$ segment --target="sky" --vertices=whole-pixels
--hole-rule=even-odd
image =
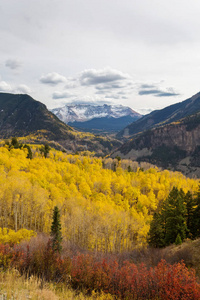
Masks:
[[[68,103],[76,103],[121,104],[130,107],[136,111],[145,114],[153,110],[162,108],[189,98],[200,90],[200,36],[199,32],[200,24],[200,0],[174,0],[83,0],[1,0],[0,8],[0,92],[25,93],[47,105],[49,109],[63,106]]]

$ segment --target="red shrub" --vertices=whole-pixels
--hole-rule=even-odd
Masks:
[[[103,259],[97,262],[92,255],[85,255],[83,254],[75,256],[72,259],[68,257],[62,258],[59,253],[53,251],[50,242],[30,251],[29,246],[23,251],[16,247],[11,247],[7,245],[0,245],[0,266],[4,269],[15,266],[21,273],[25,273],[28,276],[32,274],[36,275],[45,280],[57,282],[71,282],[72,287],[81,289],[83,288],[90,292],[93,290],[100,291],[114,295],[121,299],[137,299],[144,300],[148,299],[177,300],[196,300],[200,299],[200,285],[196,282],[195,272],[192,270],[188,270],[183,262],[172,265],[168,264],[165,260],[161,260],[156,267],[148,269],[145,264],[136,265],[127,261],[120,267],[117,261]],[[68,280],[71,276],[71,281]]]

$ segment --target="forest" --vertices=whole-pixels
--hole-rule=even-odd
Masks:
[[[147,244],[147,236],[154,213],[159,205],[166,199],[173,188],[181,189],[185,193],[190,192],[193,196],[198,192],[199,180],[187,178],[180,173],[166,170],[161,171],[155,167],[150,169],[146,163],[142,167],[133,161],[107,158],[98,158],[90,156],[67,154],[53,149],[47,151],[49,155],[44,155],[44,146],[32,146],[32,159],[28,158],[30,154],[27,147],[16,148],[4,143],[0,149],[0,227],[17,231],[24,228],[38,232],[49,233],[53,209],[57,205],[61,215],[62,234],[64,238],[86,249],[104,252],[119,252],[128,251]]]
[[[199,229],[198,216],[200,208],[199,195],[199,180],[188,178],[178,172],[172,172],[168,170],[161,170],[156,167],[146,163],[139,163],[128,160],[121,160],[119,156],[114,159],[107,157],[101,158],[93,157],[94,153],[86,152],[79,154],[68,154],[51,148],[47,145],[28,145],[20,144],[15,138],[10,142],[2,141],[0,151],[0,267],[5,271],[13,267],[28,278],[33,275],[48,282],[62,283],[76,290],[84,291],[85,297],[96,292],[94,299],[200,299],[200,288],[193,270],[188,270],[183,261],[172,265],[163,260],[148,264],[143,263],[140,259],[125,259],[133,257],[136,252],[138,258],[142,252],[150,246],[155,248],[164,247],[173,243],[180,244],[186,239],[194,239],[199,236],[199,230],[192,230],[194,225]],[[59,215],[60,240],[63,246],[56,247],[50,236],[53,227],[52,218],[56,208]],[[40,234],[44,235],[41,241]]]

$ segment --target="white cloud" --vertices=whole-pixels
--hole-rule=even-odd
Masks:
[[[0,81],[0,91],[3,92],[11,92],[12,90],[11,86],[7,83],[4,81]]]
[[[86,70],[81,73],[79,78],[81,86],[82,85],[94,85],[110,83],[116,82],[129,79],[132,78],[127,74],[123,73],[120,71],[108,67],[106,68],[97,70],[95,69],[90,69]]]
[[[44,75],[40,78],[40,82],[44,84],[55,85],[59,84],[60,83],[66,82],[66,77],[63,76],[55,72],[51,72],[53,73],[49,73],[45,75]]]
[[[64,92],[55,91],[52,96],[53,99],[58,99],[67,98],[71,98],[73,95],[71,93],[63,91]]]
[[[14,94],[18,93],[29,94],[31,93],[31,89],[26,85],[25,84],[21,84],[17,86],[14,86],[14,87],[9,84],[8,83],[4,81],[0,81],[0,92],[14,93]]]
[[[14,92],[17,93],[30,94],[31,93],[31,89],[26,85],[24,84],[22,84],[20,85],[15,88],[14,87]]]
[[[22,82],[31,87],[34,92],[32,96],[48,105],[59,103],[51,99],[52,92],[62,89],[54,88],[58,84],[70,92],[75,89],[72,93],[80,96],[101,96],[102,102],[108,95],[120,95],[117,91],[124,92],[117,101],[133,107],[160,108],[187,98],[199,91],[200,64],[200,36],[197,29],[200,25],[199,13],[200,9],[200,1],[193,1],[192,5],[188,0],[181,0],[181,10],[179,0],[167,1],[131,0],[108,0],[94,1],[88,0],[82,1],[78,0],[70,1],[62,0],[58,1],[54,0],[33,1],[21,0],[9,0],[0,5],[1,16],[0,21],[0,33],[2,42],[0,46],[0,58],[2,79],[14,86]],[[128,89],[127,73],[133,75],[135,80],[143,82],[147,80],[158,81],[163,77],[167,83],[167,87],[174,86],[174,91],[170,91],[165,87],[156,86],[156,87]],[[19,61],[23,61],[23,70],[17,78],[11,70],[17,70]],[[79,74],[74,82],[68,78],[74,74]],[[176,90],[181,92],[182,98],[178,100],[177,94]],[[128,97],[129,101],[122,101],[122,96]],[[109,65],[114,68],[103,68]],[[53,69],[58,73],[50,73]],[[138,90],[143,96],[138,95]],[[8,85],[6,89],[10,91]]]

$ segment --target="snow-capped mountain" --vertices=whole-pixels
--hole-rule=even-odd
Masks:
[[[76,121],[79,122],[83,122],[91,120],[97,118],[119,118],[127,116],[129,116],[137,119],[141,117],[141,115],[130,108],[122,105],[108,105],[106,104],[102,105],[80,104],[76,104],[74,105],[65,105],[64,107],[52,109],[51,111],[61,120],[66,123],[71,123]]]

